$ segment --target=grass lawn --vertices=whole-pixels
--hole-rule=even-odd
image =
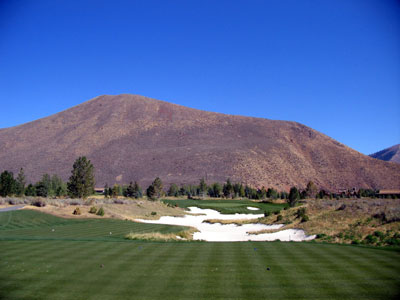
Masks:
[[[196,206],[205,209],[213,209],[218,211],[223,214],[245,213],[246,214],[258,214],[263,213],[268,211],[273,212],[279,211],[288,205],[286,204],[277,204],[267,203],[255,202],[248,200],[214,200],[216,199],[208,200],[180,199],[174,200],[166,199],[162,202],[172,205],[176,205],[180,207],[185,208],[192,206]],[[256,207],[261,210],[250,210],[246,207]]]
[[[151,224],[139,224],[127,221],[102,219],[80,220],[63,219],[33,211],[15,211],[0,214],[0,299],[287,299],[394,299],[399,296],[400,276],[400,252],[396,250],[343,245],[308,243],[254,242],[220,243],[192,242],[145,242],[124,240],[123,236],[130,231],[144,232],[149,231],[169,232],[180,231],[182,227]]]

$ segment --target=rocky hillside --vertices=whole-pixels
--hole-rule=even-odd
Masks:
[[[258,187],[264,186],[286,189],[293,185],[304,187],[310,179],[321,187],[332,190],[353,187],[378,188],[400,188],[400,165],[370,158],[300,123],[230,115],[201,111],[140,96],[123,94],[116,96],[100,96],[75,107],[51,116],[18,126],[0,130],[0,170],[7,169],[16,173],[22,166],[30,181],[37,181],[43,173],[58,174],[66,180],[69,176],[72,164],[77,157],[84,155],[91,159],[96,169],[97,187],[136,180],[145,185],[158,176],[166,183],[197,183],[201,177],[206,177],[208,182],[224,181],[228,178]]]

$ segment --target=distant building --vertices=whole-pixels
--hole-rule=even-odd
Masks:
[[[104,188],[94,188],[94,190],[95,194],[102,195],[104,194]]]
[[[388,190],[379,190],[376,194],[377,197],[382,198],[400,198],[400,190],[394,190],[396,189],[391,190],[387,189]]]

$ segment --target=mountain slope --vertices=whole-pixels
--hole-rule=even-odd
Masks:
[[[382,160],[386,161],[397,162],[395,163],[400,163],[400,144],[398,144],[380,151],[370,155],[371,157]]]
[[[43,173],[58,174],[67,180],[74,160],[83,154],[93,161],[96,171],[97,186],[138,180],[141,184],[149,184],[157,175],[166,183],[195,183],[202,177],[206,177],[208,182],[224,181],[228,178],[255,186],[262,186],[286,189],[293,185],[304,187],[310,179],[320,186],[331,190],[350,187],[400,188],[400,165],[373,159],[347,147],[328,137],[299,123],[229,115],[202,111],[144,97],[133,95],[104,96],[97,97],[80,105],[51,116],[15,127],[0,130],[0,170],[5,169],[17,172],[23,166],[29,180],[37,181]]]

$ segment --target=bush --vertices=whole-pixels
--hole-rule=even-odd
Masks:
[[[400,238],[392,237],[388,239],[387,238],[386,242],[388,245],[399,246],[400,244]]]
[[[283,218],[283,216],[282,215],[278,215],[277,217],[277,221],[281,221]]]
[[[98,210],[96,215],[103,216],[104,216],[105,213],[103,207],[99,207],[101,208]]]
[[[376,236],[372,235],[371,236],[370,234],[366,236],[364,240],[366,242],[364,243],[370,244],[374,244],[378,242],[378,238]]]
[[[79,207],[78,207],[74,210],[73,214],[76,215],[81,215],[81,212]]]
[[[318,239],[322,239],[326,237],[327,235],[323,233],[319,234],[317,234],[316,237]]]
[[[97,210],[97,208],[93,206],[93,207],[90,208],[89,213],[94,214],[96,214]]]
[[[305,214],[302,218],[301,222],[305,222],[309,221],[309,217],[306,215]]]
[[[265,211],[264,213],[264,217],[269,217],[271,214],[271,212],[269,211]]]
[[[306,208],[302,207],[303,208],[298,209],[296,213],[297,218],[303,218],[306,214]]]
[[[157,215],[157,213],[153,211],[151,213],[152,216]]]
[[[45,207],[46,205],[46,203],[44,201],[40,200],[36,200],[32,202],[32,205],[38,207]]]
[[[384,233],[383,233],[380,231],[375,231],[374,234],[374,236],[380,239],[381,240],[383,240],[385,236]]]

